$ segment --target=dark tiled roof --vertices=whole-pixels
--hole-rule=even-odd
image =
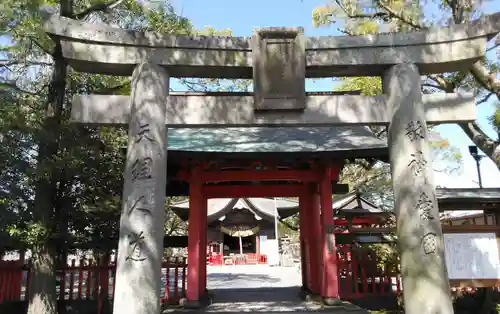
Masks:
[[[209,222],[220,218],[234,208],[245,208],[262,218],[268,220],[273,220],[275,215],[275,201],[271,198],[219,198],[215,199],[209,199],[207,202],[207,218]],[[280,218],[286,218],[292,215],[298,211],[298,203],[292,200],[280,199],[276,199],[276,205]],[[187,220],[189,211],[189,199],[181,202],[171,205],[171,209],[183,220]]]
[[[334,214],[338,216],[362,216],[371,215],[375,216],[386,215],[390,215],[390,212],[385,211],[376,205],[365,199],[357,192],[352,192],[338,199],[333,202],[333,206]]]
[[[169,129],[168,134],[168,149],[173,151],[220,152],[234,153],[243,152],[255,153],[262,152],[315,152],[350,151],[376,149],[387,149],[386,142],[376,138],[368,128],[360,126],[352,127],[304,127],[274,128],[262,127],[240,128],[203,128]]]
[[[500,208],[500,188],[454,188],[450,189],[444,188],[436,189],[436,195],[440,211],[455,210],[464,210],[468,211],[473,210],[484,210]]]

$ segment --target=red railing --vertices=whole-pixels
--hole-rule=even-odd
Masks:
[[[56,279],[57,277],[56,288],[59,300],[97,300],[100,308],[105,297],[112,297],[114,293],[116,268],[116,264],[113,262],[106,263],[106,261],[96,262],[89,260],[82,259],[78,261],[72,260],[69,265],[57,268]],[[11,301],[21,301],[25,300],[28,293],[29,284],[31,275],[31,263],[25,264],[19,261],[0,261],[0,303]],[[181,297],[185,297],[187,267],[186,258],[173,258],[162,262],[162,279],[164,283],[162,290],[162,302],[167,303],[177,303]]]
[[[339,284],[339,292],[342,298],[348,299],[364,297],[368,295],[389,295],[394,294],[399,295],[402,291],[402,281],[398,270],[382,269],[377,265],[377,257],[374,251],[366,248],[353,247],[345,245],[337,248],[338,262]]]
[[[0,303],[7,301],[16,300],[21,300],[21,293],[22,289],[21,284],[23,277],[23,270],[22,272],[23,264],[19,261],[0,261]]]
[[[174,303],[178,303],[179,299],[186,296],[187,261],[186,258],[175,258],[167,261],[163,263],[162,268],[162,278],[165,278],[165,282],[163,294],[162,302],[170,304]]]
[[[230,265],[248,265],[267,264],[267,256],[254,253],[239,255],[224,256],[221,254],[213,254],[207,257],[207,264],[215,266]]]

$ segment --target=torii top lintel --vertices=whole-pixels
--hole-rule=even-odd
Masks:
[[[64,57],[75,70],[83,72],[130,76],[135,66],[144,60],[153,60],[166,67],[172,77],[253,78],[257,47],[255,37],[263,34],[261,31],[254,32],[254,38],[238,37],[198,37],[176,36],[147,32],[128,31],[104,25],[96,25],[56,16],[52,16],[44,25],[47,34],[61,38]],[[487,41],[500,32],[500,13],[495,13],[468,24],[454,25],[443,28],[433,28],[417,32],[351,36],[304,37],[301,28],[293,28],[295,48],[303,49],[305,72],[304,77],[363,76],[379,76],[391,65],[404,62],[411,62],[416,64],[422,74],[442,73],[463,69],[484,56]]]

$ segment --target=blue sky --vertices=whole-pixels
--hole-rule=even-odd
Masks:
[[[250,36],[253,28],[273,26],[299,26],[304,27],[306,36],[340,35],[335,26],[320,28],[313,28],[311,18],[313,8],[325,4],[329,0],[265,0],[239,1],[217,0],[204,1],[196,0],[170,0],[178,13],[190,19],[198,29],[210,25],[216,29],[231,29],[235,36]],[[449,140],[452,145],[461,149],[463,157],[464,166],[462,174],[449,176],[436,172],[436,183],[448,187],[477,187],[477,175],[475,162],[469,154],[467,146],[473,144],[457,125],[440,125],[437,129],[443,137]],[[500,187],[500,173],[494,163],[486,157],[481,162],[481,170],[484,187]],[[487,119],[495,109],[496,103],[491,101],[479,106],[477,111],[478,122],[489,135],[496,137],[493,129]],[[333,82],[329,79],[308,81],[306,87],[310,91],[327,91],[333,88]],[[499,9],[500,0],[483,1],[484,12],[491,13]],[[428,13],[439,15],[434,7],[428,7]],[[492,96],[490,100],[496,100]]]

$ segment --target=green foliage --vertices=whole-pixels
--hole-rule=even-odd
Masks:
[[[19,248],[31,248],[35,258],[31,294],[39,297],[30,299],[29,313],[52,314],[56,309],[54,278],[43,274],[41,269],[48,269],[54,274],[54,252],[64,257],[74,247],[92,248],[105,252],[116,248],[123,182],[124,155],[122,150],[126,145],[126,131],[121,129],[84,127],[70,123],[71,98],[75,94],[127,94],[131,91],[129,78],[77,73],[65,68],[58,46],[42,31],[41,20],[54,13],[92,23],[109,23],[125,29],[157,31],[170,34],[193,35],[231,35],[231,30],[218,31],[211,27],[196,31],[189,20],[176,14],[169,2],[158,2],[154,5],[134,0],[113,1],[99,0],[20,1],[6,0],[0,6],[0,37],[3,44],[0,48],[0,160],[2,167],[0,173],[0,253],[6,249]],[[186,226],[168,207],[176,198],[168,198],[165,208],[166,214],[165,232],[168,236],[185,234]],[[227,87],[217,80],[199,80],[186,87],[196,90],[215,88],[245,88],[245,81]]]
[[[393,203],[392,183],[390,177],[390,169],[388,164],[378,163],[373,166],[367,162],[362,160],[358,160],[354,162],[349,162],[343,170],[341,177],[342,183],[349,184],[351,190],[356,190],[362,193],[365,197],[384,209],[388,210],[392,210]],[[463,163],[461,154],[459,149],[450,145],[448,141],[430,128],[429,133],[429,145],[433,162],[433,168],[435,171],[448,173],[448,174],[461,172]],[[344,90],[360,90],[362,95],[371,96],[382,94],[382,85],[381,78],[377,77],[348,77],[346,78],[341,78],[341,84],[334,89],[341,91]],[[373,133],[385,140],[387,131],[385,127],[371,127]]]
[[[362,95],[367,96],[371,96],[378,95],[382,94],[382,82],[380,77],[348,77],[339,79],[343,82],[336,90],[360,90]]]
[[[482,16],[483,1],[419,1],[397,0],[374,0],[364,1],[342,0],[326,0],[325,4],[314,9],[312,13],[313,24],[317,27],[326,27],[335,26],[341,32],[348,35],[360,35],[386,32],[419,31],[435,26],[447,26],[451,24],[459,24],[468,23]],[[426,76],[422,89],[423,93],[440,92],[453,92],[458,89],[478,92],[478,105],[492,98],[500,99],[500,82],[496,74],[498,67],[498,56],[494,57],[488,55],[484,61],[475,63],[466,71]],[[496,149],[500,143],[497,138],[491,138],[481,129],[477,123],[460,124],[466,135],[485,153],[500,166],[500,149]],[[365,95],[372,95],[376,90],[378,78],[347,78],[344,82],[344,87],[351,86],[362,86]],[[440,157],[451,159],[459,159],[457,150],[451,152],[449,147]],[[490,120],[492,124],[498,131],[499,123],[498,113],[494,113]],[[492,43],[487,51],[495,50],[498,44]]]
[[[42,31],[41,23],[43,12],[58,12],[60,5],[65,5],[66,1],[13,1],[3,2],[0,11],[0,34],[9,39],[10,43],[3,46],[0,56],[0,158],[4,170],[0,174],[0,196],[2,200],[0,207],[0,230],[5,230],[6,234],[29,246],[55,238],[67,246],[95,243],[100,239],[116,238],[121,204],[122,174],[124,159],[122,148],[126,146],[126,134],[124,130],[104,127],[94,128],[70,124],[68,120],[72,94],[127,94],[131,91],[129,78],[77,73],[69,70],[65,80],[67,89],[57,132],[43,127],[44,110],[49,98],[49,84],[54,60],[52,54],[54,47],[53,41]],[[165,33],[187,35],[231,35],[231,30],[216,31],[212,26],[197,31],[189,20],[176,14],[169,2],[151,6],[132,0],[122,1],[111,9],[87,10],[109,1],[75,1],[73,9],[75,18],[97,23],[113,23],[125,29],[150,30]],[[42,178],[50,179],[56,191],[57,198],[52,205],[52,220],[45,226],[33,218],[35,186]],[[57,150],[40,168],[37,162],[37,140],[57,136]],[[193,90],[236,88],[245,88],[245,84],[226,87],[218,80],[185,80],[187,87]],[[166,234],[184,234],[185,225],[167,208],[171,200],[167,200],[166,209],[167,213]]]

